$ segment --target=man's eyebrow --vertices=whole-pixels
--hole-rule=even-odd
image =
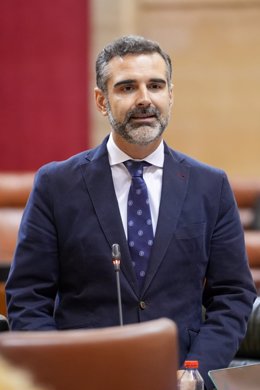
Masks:
[[[159,78],[153,78],[149,80],[149,82],[153,82],[162,84],[166,84],[166,80]]]
[[[127,80],[123,80],[118,82],[114,84],[114,88],[119,87],[117,86],[123,85],[132,84],[136,82],[134,79],[125,79]]]
[[[114,84],[114,88],[116,88],[121,85],[125,85],[132,84],[136,83],[136,80],[132,79],[125,79],[127,80],[123,80],[118,82]],[[158,78],[153,78],[149,80],[149,82],[153,82],[163,84],[164,84],[165,86],[166,82],[164,79]]]

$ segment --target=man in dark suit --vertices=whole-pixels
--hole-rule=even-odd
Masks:
[[[96,62],[97,81],[95,97],[98,110],[107,117],[111,126],[111,133],[100,146],[72,157],[66,161],[49,163],[39,170],[21,224],[16,252],[6,287],[10,327],[15,330],[39,330],[104,327],[118,325],[118,311],[115,273],[111,261],[111,245],[118,243],[121,249],[121,286],[124,324],[167,317],[176,322],[179,332],[180,365],[187,359],[199,359],[201,372],[209,390],[213,386],[207,375],[208,370],[227,366],[237,350],[246,330],[246,325],[255,297],[255,291],[246,256],[243,233],[235,200],[225,173],[221,170],[210,167],[169,148],[162,139],[163,132],[167,126],[173,99],[171,59],[157,44],[141,37],[127,36],[110,43],[99,55]],[[132,252],[133,241],[128,246],[127,237],[129,233],[128,194],[132,178],[125,164],[127,160],[144,160],[150,164],[143,168],[143,179],[148,192],[150,211],[149,224],[152,229],[149,245],[151,250],[145,267],[143,261],[146,249],[138,251],[139,261]],[[202,319],[202,304],[206,308],[205,320]],[[142,237],[143,230],[138,231]]]

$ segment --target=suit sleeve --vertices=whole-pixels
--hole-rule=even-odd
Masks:
[[[247,321],[250,314],[255,297],[256,297],[255,290],[248,264],[244,240],[244,235],[239,216],[238,209],[231,189],[225,174],[223,178],[221,196],[219,202],[219,210],[217,219],[214,225],[214,230],[211,238],[210,253],[203,297],[203,303],[206,310],[205,315],[205,320],[201,329],[193,344],[188,357],[190,359],[198,359],[200,363],[200,370],[204,378],[207,388],[211,389],[213,386],[208,376],[209,369],[227,367],[238,349],[239,345],[245,334]]]
[[[55,329],[55,323],[53,319],[53,315],[58,287],[58,252],[57,237],[53,214],[52,201],[49,192],[47,167],[43,167],[36,175],[34,185],[23,215],[18,235],[17,246],[7,282],[6,287],[6,293],[9,323],[12,330],[42,330]]]

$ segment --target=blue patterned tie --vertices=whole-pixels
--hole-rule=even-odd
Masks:
[[[153,233],[151,216],[147,188],[143,176],[143,167],[151,164],[144,161],[137,161],[129,160],[124,163],[132,177],[132,181],[128,197],[127,215],[128,237],[128,245],[139,284],[141,285],[145,277],[149,258],[150,256],[151,248],[153,244]]]

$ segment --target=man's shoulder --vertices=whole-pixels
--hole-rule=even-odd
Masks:
[[[216,167],[200,160],[196,158],[179,151],[168,147],[168,151],[169,151],[174,160],[180,164],[182,164],[193,170],[204,173],[206,172],[214,174],[221,175],[225,174],[224,170],[222,168]]]
[[[67,159],[59,161],[53,161],[46,164],[39,168],[38,173],[41,174],[46,173],[59,174],[59,173],[63,174],[67,174],[72,173],[81,166],[96,158],[107,152],[105,146],[104,148],[105,140],[102,144],[97,146],[78,153],[67,158]]]
[[[88,152],[88,150],[81,152],[74,155],[64,160],[56,161],[52,161],[47,163],[40,167],[37,173],[37,174],[41,175],[46,174],[59,174],[57,173],[67,174],[71,171],[72,171],[78,166],[84,163],[85,159],[86,161],[86,156]]]

